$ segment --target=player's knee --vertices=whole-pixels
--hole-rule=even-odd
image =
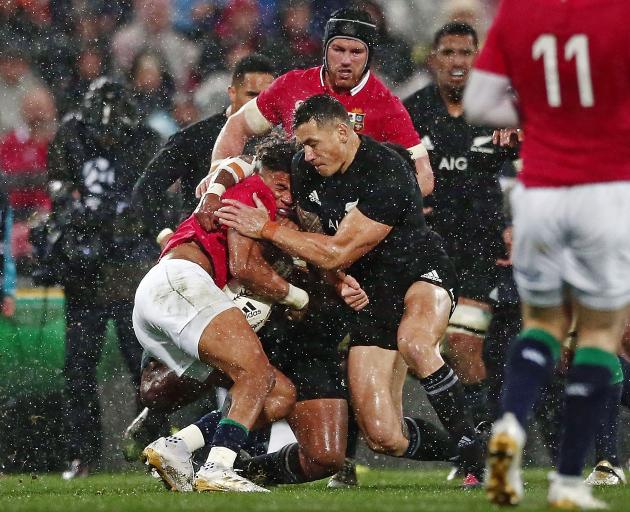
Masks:
[[[327,446],[311,456],[314,463],[321,467],[325,475],[323,477],[337,473],[343,467],[345,459],[345,452],[342,450],[331,446]]]
[[[264,406],[265,416],[271,421],[275,421],[289,416],[296,402],[297,394],[295,387],[287,378],[276,378],[276,383],[267,398]]]
[[[397,342],[399,351],[408,366],[415,370],[422,366],[426,362],[431,362],[432,359],[439,356],[439,347],[440,337],[429,332],[421,331],[411,335],[399,334]]]
[[[366,429],[364,433],[366,442],[371,450],[384,454],[397,456],[402,454],[406,447],[406,441],[401,432],[396,431],[401,429],[396,429],[380,421],[373,421]]]

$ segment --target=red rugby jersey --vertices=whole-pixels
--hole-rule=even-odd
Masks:
[[[214,280],[219,288],[223,288],[229,279],[227,236],[227,228],[223,227],[209,232],[203,229],[193,214],[192,214],[188,219],[182,222],[167,243],[161,254],[160,258],[167,254],[172,249],[181,244],[194,241],[199,244],[210,259],[214,270]],[[253,200],[253,194],[256,193],[259,199],[263,202],[269,213],[270,219],[275,220],[276,210],[275,200],[272,192],[258,175],[254,175],[231,187],[223,194],[222,198],[236,199],[250,206],[256,206]]]
[[[630,32],[625,23],[630,17],[630,3],[626,0],[503,0],[475,66],[480,70],[508,77],[517,93],[525,139],[522,146],[523,170],[519,177],[526,186],[565,186],[630,179]]]
[[[274,125],[281,124],[288,135],[292,134],[293,113],[301,102],[312,96],[325,93],[339,100],[347,110],[356,132],[368,135],[380,142],[392,142],[410,148],[420,143],[420,138],[415,130],[408,112],[398,98],[377,78],[370,71],[365,75],[359,84],[349,91],[341,93],[335,92],[325,83],[323,65],[303,70],[293,70],[277,78],[271,85],[257,97],[257,106],[265,118]]]

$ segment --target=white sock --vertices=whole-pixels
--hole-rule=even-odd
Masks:
[[[206,462],[223,467],[232,468],[237,455],[237,453],[230,449],[225,447],[212,447],[209,454]]]
[[[202,432],[196,425],[192,424],[174,434],[174,437],[181,438],[188,449],[191,453],[205,446],[205,441]]]

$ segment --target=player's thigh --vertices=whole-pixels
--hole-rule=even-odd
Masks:
[[[630,303],[630,221],[630,182],[620,182],[572,187],[570,191],[571,202],[566,215],[566,222],[569,227],[567,239],[567,254],[565,260],[565,280],[571,287],[573,296],[581,304],[594,310],[614,310],[621,309]]]
[[[203,330],[198,343],[199,359],[203,362],[217,368],[235,380],[247,372],[271,372],[272,368],[265,354],[258,338],[249,325],[245,317],[239,309],[233,308],[224,311],[212,319]]]
[[[520,296],[524,301],[536,306],[557,306],[563,302],[563,262],[565,242],[565,234],[563,223],[568,198],[563,188],[526,188],[518,184],[511,193],[511,202],[513,210],[513,240],[512,255],[514,274]]]
[[[350,348],[348,359],[348,379],[352,406],[359,424],[364,432],[368,432],[370,425],[379,427],[381,423],[383,428],[388,431],[398,420],[401,404],[394,402],[394,393],[392,392],[394,380],[394,370],[397,364],[399,356],[397,351],[389,350],[374,346],[354,346]]]
[[[404,312],[398,330],[398,347],[405,360],[410,367],[414,368],[424,359],[435,356],[439,351],[439,343],[442,339],[447,327],[452,306],[452,298],[444,288],[425,281],[417,281],[408,288],[404,301]]]
[[[302,451],[306,457],[320,465],[340,467],[343,463],[345,456],[347,436],[348,414],[348,408],[347,401],[342,399],[316,399],[297,402],[288,420]]]

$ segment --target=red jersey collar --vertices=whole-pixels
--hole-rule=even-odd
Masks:
[[[363,77],[357,85],[350,90],[350,96],[354,96],[360,92],[364,88],[368,81],[370,77],[370,70],[367,70]],[[320,82],[322,87],[325,88],[327,87],[324,77],[324,68],[323,64],[320,68]]]

